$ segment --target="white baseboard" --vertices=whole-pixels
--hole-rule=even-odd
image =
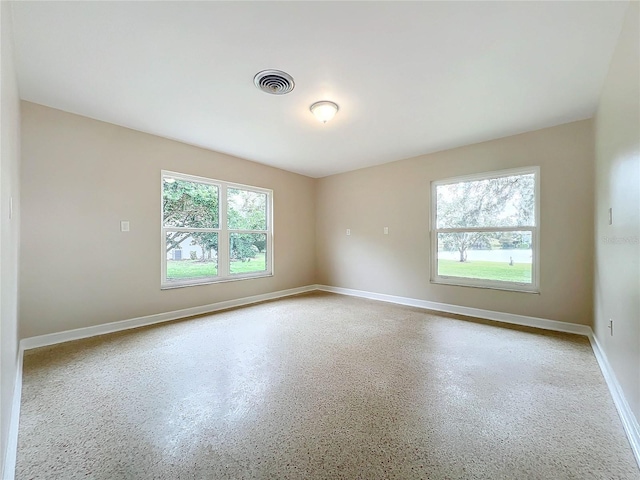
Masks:
[[[594,334],[590,334],[589,338],[593,351],[607,384],[615,405],[617,409],[639,468],[640,466],[640,426],[631,409],[628,403],[621,387],[612,369],[602,348]]]
[[[323,285],[318,285],[318,290],[376,300],[428,309],[438,311],[486,319],[507,323],[556,331],[583,335],[589,338],[595,356],[611,394],[629,441],[636,460],[640,468],[640,427],[629,405],[610,365],[591,328],[587,326],[539,318],[485,310],[446,304],[410,298]]]
[[[617,408],[634,454],[640,467],[640,428],[625,398],[622,390],[598,342],[589,326],[519,315],[440,303],[410,298],[324,285],[310,285],[306,286],[180,310],[130,319],[111,323],[51,334],[27,338],[20,341],[19,357],[10,428],[3,480],[13,480],[15,471],[22,382],[22,363],[24,350],[110,333],[226,309],[318,290],[405,305],[432,310],[480,318],[506,323],[588,336],[594,353]]]
[[[300,287],[211,304],[120,321],[50,334],[31,337],[20,340],[19,345],[19,353],[15,385],[5,459],[2,476],[2,480],[14,480],[16,464],[22,383],[22,371],[24,351],[35,348],[116,332],[212,312],[213,312],[299,294],[317,290],[316,284]]]
[[[587,326],[539,318],[434,302],[410,298],[323,285],[309,285],[301,287],[195,307],[140,317],[114,322],[55,333],[25,338],[20,341],[20,347],[25,350],[116,332],[217,311],[308,292],[318,290],[411,306],[432,310],[480,318],[513,324],[563,332],[573,333],[588,336],[592,334],[591,328]]]
[[[507,323],[556,331],[583,335],[589,338],[591,346],[613,399],[634,455],[640,468],[640,427],[626,399],[623,391],[606,357],[591,328],[587,326],[539,318],[445,304],[410,298],[323,285],[318,285],[318,290],[405,305],[492,320]]]
[[[11,414],[9,424],[9,429],[7,437],[7,444],[3,468],[2,480],[14,480],[15,474],[17,455],[18,438],[21,398],[22,382],[23,350],[19,348],[16,370],[15,384],[11,408]]]
[[[55,333],[25,338],[20,341],[20,348],[25,350],[101,335],[164,322],[217,311],[303,293],[317,290],[317,285],[309,285],[300,287],[252,296],[195,307],[119,321]]]
[[[331,286],[318,285],[318,290],[399,304],[443,312],[491,320],[506,323],[543,329],[589,336],[593,332],[589,326],[534,317],[506,313],[440,303],[417,299],[363,291]]]

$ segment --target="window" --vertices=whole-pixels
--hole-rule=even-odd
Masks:
[[[168,288],[266,276],[272,275],[272,191],[264,189],[172,172],[162,171],[162,288]]]
[[[539,196],[539,167],[532,167],[523,169],[509,170],[432,182],[432,264],[431,281],[437,283],[534,292],[538,292],[539,232],[538,228]]]

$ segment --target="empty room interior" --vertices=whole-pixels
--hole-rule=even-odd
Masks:
[[[640,479],[640,5],[639,1],[309,2],[77,2],[1,1],[0,336],[0,451],[2,479]]]

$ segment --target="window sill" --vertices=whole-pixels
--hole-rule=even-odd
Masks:
[[[208,285],[222,283],[232,282],[244,280],[270,277],[274,276],[272,272],[264,273],[263,272],[256,274],[246,274],[221,278],[209,278],[198,281],[185,283],[175,282],[169,282],[161,284],[161,290],[169,290],[188,287]]]
[[[435,280],[431,279],[429,283],[436,285],[450,286],[474,288],[482,289],[495,290],[538,295],[540,294],[540,290],[536,287],[532,287],[513,285],[491,285],[473,284],[461,282],[457,282],[454,280]]]

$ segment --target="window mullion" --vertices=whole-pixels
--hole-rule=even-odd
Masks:
[[[266,245],[266,260],[267,270],[273,274],[274,273],[273,266],[273,233],[274,229],[273,220],[273,195],[268,195],[267,200],[267,210],[266,214],[267,218],[267,229],[266,236],[267,240]]]
[[[163,227],[163,231],[166,233],[173,232],[186,232],[191,233],[189,232],[202,233],[218,233],[220,229],[214,228],[199,228],[177,227]]]
[[[228,277],[230,273],[230,268],[229,264],[230,260],[230,250],[229,235],[227,215],[227,185],[222,185],[220,191],[219,211],[220,215],[220,232],[218,240],[218,245],[219,249],[218,256],[218,274],[222,277]]]
[[[434,230],[438,233],[463,233],[468,232],[472,233],[479,232],[503,232],[526,231],[532,231],[537,227],[531,226],[519,226],[517,227],[474,227],[452,228],[437,228]]]
[[[228,233],[249,234],[267,234],[270,232],[267,230],[252,230],[248,229],[244,230],[240,229],[227,229]]]

